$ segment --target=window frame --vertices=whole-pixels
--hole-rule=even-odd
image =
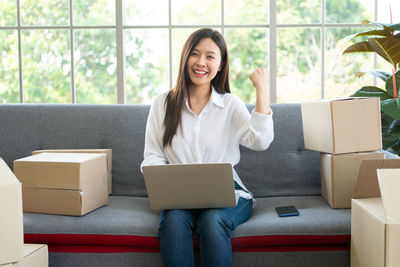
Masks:
[[[73,0],[69,0],[69,25],[65,26],[31,26],[21,25],[21,21],[20,0],[16,0],[17,4],[17,26],[10,26],[0,27],[0,30],[17,30],[18,44],[19,87],[20,103],[24,103],[23,69],[22,58],[22,49],[21,36],[23,30],[65,29],[69,30],[71,58],[71,103],[76,104],[74,46],[74,30],[85,29],[114,29],[116,33],[116,37],[117,87],[117,92],[116,99],[118,104],[127,104],[125,88],[125,48],[124,33],[126,29],[168,29],[169,73],[169,85],[171,89],[173,85],[172,60],[172,29],[208,27],[220,29],[223,35],[225,35],[225,29],[254,28],[269,29],[268,39],[269,47],[265,48],[268,53],[270,100],[271,103],[276,103],[277,99],[277,31],[281,28],[319,28],[321,33],[320,43],[321,51],[319,56],[321,61],[320,94],[321,99],[324,99],[325,93],[325,30],[329,28],[337,28],[341,27],[348,28],[360,27],[363,25],[356,23],[325,23],[325,12],[326,0],[321,0],[320,13],[321,22],[308,24],[277,24],[277,9],[276,0],[269,0],[269,10],[264,10],[268,13],[269,23],[263,24],[252,24],[240,25],[224,24],[224,0],[219,0],[221,3],[221,23],[214,25],[195,24],[191,25],[172,25],[172,0],[168,0],[168,25],[135,26],[131,25],[124,25],[124,0],[115,0],[115,12],[116,20],[114,25],[78,26],[74,25],[73,10]],[[378,16],[378,0],[374,0],[374,21]],[[374,69],[377,65],[377,58],[374,54]],[[373,82],[376,84],[376,77]]]

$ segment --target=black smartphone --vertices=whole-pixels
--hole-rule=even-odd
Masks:
[[[291,205],[292,206],[287,206],[277,207],[275,208],[277,212],[280,217],[297,216],[299,216],[299,212],[295,206]]]

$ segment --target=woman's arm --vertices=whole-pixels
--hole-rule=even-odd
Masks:
[[[268,73],[266,69],[264,68],[256,68],[250,75],[250,79],[252,82],[256,90],[256,108],[255,110],[256,112],[268,115],[271,113],[269,102],[268,78]]]
[[[163,104],[157,99],[152,105],[150,109],[147,121],[145,139],[144,155],[144,159],[141,166],[152,165],[163,165],[168,163],[162,145],[162,134],[163,136],[162,127],[162,119],[164,114],[163,109]]]

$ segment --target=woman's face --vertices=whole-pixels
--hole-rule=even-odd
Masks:
[[[214,41],[210,38],[204,38],[196,45],[190,53],[187,64],[187,70],[190,79],[192,83],[195,87],[201,87],[206,86],[210,87],[211,82],[217,74],[220,69],[221,71],[221,52],[219,48]]]

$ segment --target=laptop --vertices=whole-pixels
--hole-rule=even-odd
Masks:
[[[229,163],[214,163],[210,164],[173,164],[163,165],[143,166],[142,169],[151,208],[155,210],[170,209],[188,209],[211,208],[236,207],[236,201],[232,165]]]

